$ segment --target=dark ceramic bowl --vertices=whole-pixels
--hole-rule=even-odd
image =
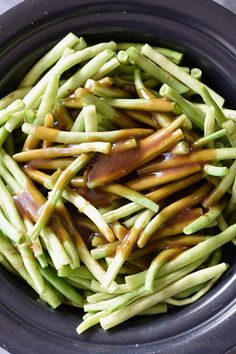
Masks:
[[[202,68],[204,73],[204,80],[225,97],[229,107],[235,105],[236,89],[236,16],[209,0],[119,0],[69,0],[65,1],[43,0],[39,1],[27,0],[0,17],[0,86],[1,96],[14,88],[30,67],[56,41],[70,31],[85,37],[88,42],[96,42],[113,39],[120,41],[139,41],[168,46],[185,52],[186,61],[192,65]],[[36,302],[36,297],[31,289],[3,269],[0,269],[0,346],[5,348],[12,354],[36,354],[40,353],[51,354],[78,354],[135,353],[139,354],[162,353],[174,354],[179,353],[188,354],[207,353],[222,354],[236,346],[236,303],[235,299],[236,289],[236,259],[234,246],[228,245],[224,250],[224,258],[232,265],[225,275],[209,293],[195,304],[155,317],[133,319],[106,333],[97,326],[79,337],[74,330],[81,320],[81,311],[63,307],[55,311]]]

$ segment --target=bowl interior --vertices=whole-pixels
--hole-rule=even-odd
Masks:
[[[179,15],[179,9],[175,1],[167,1],[167,5],[172,2],[171,11],[160,2],[148,1],[147,6],[136,6],[138,2],[132,1],[128,3],[117,2],[106,2],[105,6],[89,1],[86,6],[74,6],[72,11],[68,9],[60,10],[56,15],[49,12],[46,17],[34,20],[26,26],[8,42],[4,44],[0,59],[0,86],[1,96],[13,90],[24,75],[32,65],[39,58],[59,39],[70,31],[80,36],[84,36],[88,43],[96,43],[107,40],[141,42],[164,46],[183,51],[185,55],[185,63],[193,67],[200,67],[203,71],[203,80],[226,98],[227,106],[232,108],[235,101],[236,91],[236,72],[234,64],[235,47],[228,43],[221,34],[214,32],[211,21],[203,27],[200,22],[201,15],[199,10],[192,14],[192,18],[185,18]],[[236,271],[236,263],[233,246],[227,245],[224,249],[224,258],[231,266],[224,276],[208,294],[196,303],[156,317],[136,318],[129,321],[108,332],[104,331],[97,327],[86,332],[78,338],[75,329],[81,320],[82,312],[65,306],[55,311],[36,301],[36,297],[32,290],[23,283],[2,269],[0,274],[2,287],[0,298],[0,307],[9,328],[12,321],[22,334],[21,338],[16,335],[12,349],[8,349],[14,354],[25,353],[17,344],[24,342],[24,333],[35,340],[39,340],[47,345],[48,353],[104,353],[109,352],[118,353],[120,346],[124,346],[130,353],[137,352],[150,353],[156,346],[160,346],[160,352],[168,347],[168,353],[176,353],[172,347],[174,343],[183,343],[188,339],[193,341],[202,336],[211,329],[214,323],[215,329],[226,318],[230,318],[235,311],[234,295],[236,288],[234,283]],[[223,348],[230,349],[231,341],[219,345],[219,351]],[[28,342],[29,348],[33,348],[32,354],[40,351],[32,343]],[[186,351],[187,347],[183,345],[182,352],[191,353],[196,351]]]

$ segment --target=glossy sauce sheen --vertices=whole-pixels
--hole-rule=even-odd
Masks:
[[[104,183],[109,182],[121,177],[125,176],[145,162],[147,162],[161,153],[165,147],[162,144],[166,143],[168,139],[172,136],[178,135],[179,131],[178,130],[174,133],[172,135],[168,132],[161,130],[145,139],[140,140],[138,147],[127,151],[118,151],[120,152],[113,151],[107,155],[100,155],[97,159],[88,170],[85,176],[89,187],[94,186],[102,185]]]

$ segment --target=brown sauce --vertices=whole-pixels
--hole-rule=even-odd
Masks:
[[[108,205],[113,201],[118,199],[118,197],[113,195],[110,193],[105,192],[98,188],[88,189],[90,188],[84,187],[79,187],[73,190],[75,191],[75,192],[82,196],[92,204],[93,206],[98,207],[104,207]]]
[[[172,136],[171,135],[168,130],[160,130],[149,137],[145,139],[139,141],[138,147],[127,151],[118,151],[120,152],[113,151],[109,154],[105,155],[100,155],[90,167],[87,171],[85,176],[89,187],[95,187],[122,177],[128,174],[144,163],[152,159],[162,152],[163,148],[162,143]]]

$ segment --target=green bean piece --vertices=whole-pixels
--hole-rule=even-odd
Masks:
[[[209,281],[207,283],[205,286],[200,288],[197,292],[197,293],[192,296],[191,297],[180,300],[172,298],[167,299],[164,301],[168,304],[170,304],[176,306],[184,306],[195,302],[198,300],[207,293],[218,280],[222,275],[224,273],[222,273],[220,274]],[[200,285],[201,287],[201,284]]]
[[[151,315],[155,315],[158,314],[167,313],[168,309],[167,305],[164,302],[163,304],[159,304],[155,305],[150,308],[143,311],[138,314],[139,316],[145,315],[143,316],[149,315],[147,316]]]
[[[24,241],[25,239],[24,233],[23,232],[16,229],[7,219],[4,214],[2,210],[0,208],[0,219],[1,229],[7,237],[11,239],[12,241],[16,243],[20,243]]]
[[[91,158],[90,155],[83,154],[73,161],[72,164],[67,167],[62,173],[56,182],[46,202],[43,207],[39,217],[37,221],[29,235],[30,239],[35,240],[39,235],[44,226],[46,226],[47,223],[54,211],[57,203],[59,199],[60,199],[65,188],[73,177],[74,177],[79,170],[84,167]]]
[[[127,54],[126,51],[122,50],[120,50],[117,54],[117,58],[120,63],[123,64],[129,64],[129,59]]]
[[[193,77],[179,68],[178,66],[166,58],[166,57],[152,49],[152,47],[147,44],[145,44],[142,48],[141,53],[143,54],[158,65],[169,73],[171,74],[183,83],[192,90],[201,95],[202,91],[203,84]],[[219,95],[212,90],[210,88],[209,91],[213,98],[217,103],[220,107],[224,105],[224,99]]]
[[[99,53],[86,64],[81,68],[73,75],[59,88],[57,97],[62,98],[69,95],[70,94],[77,88],[82,85],[90,78],[97,73],[97,72],[101,66],[105,64],[114,54],[114,53],[111,49],[107,49]]]
[[[191,73],[190,73],[192,77],[200,81],[202,76],[202,70],[198,68],[192,68],[191,71]]]
[[[236,127],[235,123],[231,120],[229,120],[225,122],[222,125],[222,126],[225,130],[226,128],[226,132],[229,140],[232,147],[236,147]]]
[[[187,275],[181,279],[163,289],[143,298],[139,299],[135,301],[131,304],[107,316],[100,319],[100,323],[102,328],[106,330],[132,317],[140,312],[145,310],[163,301],[168,298],[173,296],[180,291],[209,280],[223,273],[227,269],[227,265],[224,263],[219,264],[219,265],[209,268],[194,272],[194,273]]]
[[[80,265],[80,266],[74,269],[72,269],[68,266],[63,266],[63,267],[59,269],[57,273],[59,277],[80,277],[84,279],[92,279],[93,277],[92,273],[90,272],[86,266],[84,266]]]
[[[193,145],[196,147],[201,147],[205,145],[209,144],[209,142],[213,141],[227,135],[226,129],[221,129],[209,135],[199,139],[195,141]]]
[[[188,91],[190,89],[183,84],[178,80],[174,78],[174,77],[164,70],[151,61],[146,58],[137,49],[133,47],[130,47],[127,51],[128,57],[132,60],[143,70],[159,81],[165,84],[167,84],[178,92],[180,93],[184,93]]]
[[[18,273],[16,271],[5,257],[0,253],[0,264],[8,271],[16,276],[18,276]]]
[[[0,128],[0,147],[1,147],[7,138],[9,134],[9,133],[5,128],[4,126]]]
[[[203,169],[205,173],[209,175],[222,177],[227,175],[229,170],[228,169],[227,167],[219,167],[207,164],[206,164]]]
[[[213,96],[212,92],[203,85],[201,87],[200,85],[200,90],[199,92],[203,99],[206,104],[215,108],[215,118],[220,128],[222,125],[226,120],[226,118],[222,110],[220,105],[216,103],[215,98],[213,98]]]
[[[221,201],[210,208],[209,211],[202,215],[200,217],[184,228],[184,233],[189,235],[194,233],[205,228],[207,226],[212,222],[217,219],[217,217],[221,214],[227,203],[227,202],[226,198],[225,200]]]
[[[116,242],[109,243],[103,246],[100,246],[96,248],[91,250],[91,252],[90,252],[92,257],[97,260],[98,259],[99,259],[111,256],[116,252],[117,248],[120,244],[120,241],[114,241]]]
[[[19,87],[22,88],[32,86],[36,83],[39,78],[43,73],[45,71],[53,65],[63,54],[66,48],[71,48],[78,43],[79,39],[79,38],[72,33],[70,33],[59,42],[34,65],[21,82]]]
[[[201,174],[195,174],[195,175],[188,177],[176,182],[171,183],[166,186],[160,188],[155,191],[146,194],[147,197],[155,202],[157,202],[162,199],[166,197],[167,197],[173,193],[177,192],[194,183],[199,181],[201,178]],[[129,203],[114,210],[107,212],[103,215],[104,219],[109,223],[125,217],[130,215],[142,209],[142,206],[140,206],[133,202],[134,203]]]
[[[236,171],[236,160],[231,166],[228,171],[228,175],[224,176],[220,183],[216,186],[207,198],[206,197],[202,204],[205,208],[209,208],[210,207],[214,204],[218,202],[224,195],[232,185],[234,183]]]
[[[73,132],[84,132],[85,130],[84,118],[83,113],[83,108],[77,116],[70,131]]]
[[[227,203],[226,207],[224,211],[224,215],[227,216],[231,215],[235,210],[236,204],[236,179],[235,177],[233,184],[231,197],[228,204]]]
[[[68,188],[64,190],[62,195],[64,199],[65,199],[73,204],[78,208],[80,212],[82,212],[90,218],[95,224],[101,232],[106,238],[109,242],[113,242],[114,240],[114,235],[111,229],[107,224],[97,209],[81,196],[77,194]]]
[[[26,231],[23,223],[22,220],[19,215],[15,205],[11,194],[6,186],[3,182],[1,176],[0,178],[0,189],[1,199],[0,204],[2,209],[12,225],[14,225],[15,228],[23,233]]]
[[[1,231],[0,232],[0,242],[1,252],[11,265],[20,275],[30,286],[32,284],[32,280],[30,276],[23,263],[22,258],[17,250],[8,239],[4,236],[3,235]]]
[[[31,277],[30,276],[25,267],[21,257],[19,253],[16,249],[11,243],[11,242],[4,237],[0,231],[0,242],[1,252],[11,265],[21,276],[35,291],[37,291]],[[56,308],[62,303],[61,299],[55,291],[47,284],[46,285],[46,290],[40,295],[41,299],[49,304],[52,308]]]
[[[84,142],[100,141],[109,142],[114,142],[118,140],[122,140],[127,139],[133,137],[139,138],[146,137],[154,131],[152,129],[136,128],[127,129],[123,129],[115,131],[97,132],[83,133],[85,132],[76,132],[60,131],[56,129],[48,128],[39,126],[35,126],[25,122],[22,126],[22,131],[30,135],[32,135],[38,138],[54,142],[62,143],[67,144],[76,144]]]
[[[102,100],[86,90],[82,88],[79,88],[74,92],[76,99],[65,100],[63,105],[68,105],[73,107],[78,108],[78,104],[81,109],[84,105],[88,105],[92,104],[96,106],[96,108],[97,112],[103,115],[108,118],[112,122],[121,128],[131,128],[135,126],[124,114],[116,110],[104,100]]]
[[[173,217],[186,208],[191,207],[195,205],[201,201],[209,192],[209,187],[206,185],[204,185],[198,189],[192,194],[182,198],[175,202],[162,209],[159,214],[157,214],[145,228],[142,232],[138,240],[137,245],[141,248],[145,246],[145,245],[156,230],[160,228],[169,218]]]
[[[0,100],[0,110],[2,110],[6,108],[15,101],[19,99],[23,99],[27,93],[31,90],[32,87],[25,87],[27,88],[18,89],[12,92],[1,99]]]
[[[85,127],[85,132],[97,132],[98,130],[98,124],[96,111],[96,107],[93,105],[88,105],[83,108],[83,115]]]
[[[189,153],[189,147],[187,142],[186,141],[182,141],[178,143],[177,143],[175,147],[172,150],[173,153],[177,155],[184,155]]]
[[[58,290],[64,296],[80,307],[84,306],[83,305],[83,297],[71,286],[64,280],[63,279],[58,277],[51,267],[47,267],[47,268],[40,269],[40,271],[44,278]]]
[[[127,187],[117,183],[113,183],[111,184],[107,184],[109,185],[103,187],[103,190],[110,193],[117,195],[130,200],[140,205],[145,208],[149,209],[155,212],[157,212],[159,208],[159,206],[154,202],[149,199],[140,193],[139,193],[128,188]]]
[[[149,292],[153,292],[154,288],[154,284],[155,276],[159,268],[169,260],[181,253],[181,249],[175,248],[172,249],[164,250],[157,255],[152,261],[149,268],[148,268],[145,281],[145,289]]]
[[[111,151],[111,143],[101,142],[91,142],[89,143],[83,143],[75,145],[59,145],[56,147],[52,147],[41,149],[37,149],[27,150],[16,154],[12,157],[18,162],[24,162],[31,161],[37,159],[49,159],[61,157],[72,156],[76,156],[88,152],[98,152],[106,154]]]
[[[98,80],[105,76],[109,73],[116,69],[116,68],[120,66],[120,63],[116,57],[114,57],[101,66],[97,72],[92,78],[94,79],[92,80]]]
[[[179,64],[181,61],[183,57],[183,53],[167,48],[158,47],[154,46],[153,49],[164,55],[177,64]],[[122,43],[117,43],[117,50],[126,50],[130,48],[130,47],[134,47],[139,50],[141,50],[144,44],[138,43],[123,42],[125,43],[120,42]]]
[[[77,51],[81,50],[87,47],[87,44],[84,38],[83,37],[79,37],[77,42],[73,47],[74,50]]]
[[[136,221],[133,228],[131,229],[125,238],[122,242],[120,246],[117,247],[116,255],[113,259],[112,263],[108,267],[104,281],[104,285],[105,287],[109,287],[112,282],[118,274],[121,267],[130,254],[135,243],[142,229],[147,225],[154,213],[153,211],[147,210],[145,210]]]
[[[215,129],[215,108],[211,106],[209,106],[206,112],[206,114],[204,124],[204,137],[206,138],[214,133]],[[215,144],[214,145],[214,140],[212,140],[207,143],[208,148],[214,148]]]
[[[34,257],[34,255],[29,246],[30,245],[24,244],[20,244],[18,247],[21,256],[26,269],[31,277],[37,291],[39,295],[42,295],[46,290],[46,286],[43,277],[42,277],[39,269],[39,265],[37,261]]]
[[[71,261],[62,243],[51,229],[47,227],[46,227],[44,228],[43,228],[40,234],[40,236],[42,239],[51,258],[54,265],[57,270],[64,266],[65,265],[70,264]]]
[[[190,102],[182,97],[179,93],[172,88],[165,84],[161,87],[159,92],[163,97],[167,98],[176,102],[186,116],[191,119],[191,121],[203,130],[204,126],[204,116],[203,112],[202,112]]]
[[[24,103],[21,99],[18,99],[12,103],[4,109],[2,110],[0,110],[0,125],[4,124],[9,118],[12,114],[16,112],[21,111],[25,108],[25,104]]]
[[[91,79],[90,79],[86,81],[85,88],[94,94],[100,97],[105,98],[128,98],[132,97],[131,94],[126,91],[119,88],[115,88],[98,82]]]

